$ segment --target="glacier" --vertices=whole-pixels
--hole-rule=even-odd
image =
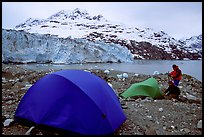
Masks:
[[[73,38],[69,37],[65,38],[60,38],[53,35],[47,34],[28,33],[22,30],[19,31],[10,29],[10,30],[6,29],[2,29],[2,62],[23,63],[61,63],[65,64],[82,63],[94,63],[99,62],[97,63],[108,62],[133,62],[133,54],[129,51],[127,47],[112,43],[107,43],[99,41],[92,42],[82,38]]]

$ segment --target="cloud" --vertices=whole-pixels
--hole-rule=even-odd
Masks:
[[[38,18],[47,18],[52,15],[61,10],[72,10],[76,8],[84,9],[92,15],[96,15],[100,14],[104,16],[108,20],[129,25],[140,28],[140,27],[144,28],[147,27],[152,28],[159,31],[163,30],[174,37],[179,38],[186,36],[197,35],[202,34],[202,2],[2,2],[2,25],[4,29],[8,27],[12,28],[21,23],[25,22],[29,17]]]

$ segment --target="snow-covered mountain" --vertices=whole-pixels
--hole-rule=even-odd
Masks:
[[[92,32],[94,32],[95,27],[101,24],[102,25],[108,23],[102,15],[92,16],[89,15],[86,10],[82,10],[77,8],[73,11],[67,10],[63,10],[51,16],[46,19],[29,18],[26,22],[16,26],[15,29],[18,30],[24,30],[31,33],[47,34],[56,35],[60,37],[66,38],[70,36],[74,38],[80,38],[83,36]]]
[[[69,37],[74,38],[81,38],[86,39],[93,42],[97,41],[101,41],[107,44],[113,43],[121,45],[123,47],[127,47],[133,55],[135,59],[202,59],[202,35],[200,35],[198,39],[194,37],[184,40],[177,40],[169,35],[163,31],[157,31],[151,28],[142,29],[135,27],[129,27],[123,24],[117,23],[110,21],[106,20],[102,15],[91,15],[85,10],[77,8],[74,10],[63,10],[51,16],[46,19],[37,19],[29,18],[26,22],[16,26],[14,30],[23,30],[30,33],[34,33],[52,35],[59,38],[65,38]]]
[[[190,52],[196,52],[194,53],[199,52],[199,50],[200,48],[202,52],[202,35],[198,35],[200,36],[193,36],[187,39],[180,39],[179,41],[183,43],[185,48],[186,49]]]

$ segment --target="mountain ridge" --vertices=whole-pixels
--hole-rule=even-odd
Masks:
[[[91,15],[85,10],[77,8],[73,10],[62,10],[52,15],[46,19],[38,20],[40,19],[27,20],[27,22],[20,24],[15,27],[16,30],[24,30],[27,32],[32,33],[47,34],[54,35],[60,38],[66,38],[71,36],[73,38],[83,38],[93,42],[97,40],[101,41],[105,41],[107,43],[114,43],[122,45],[120,46],[125,46],[129,48],[135,59],[159,59],[159,58],[151,56],[155,50],[152,49],[157,49],[163,54],[167,54],[160,58],[160,59],[181,59],[179,60],[188,59],[192,60],[197,59],[202,59],[202,34],[200,35],[201,39],[197,39],[193,44],[192,41],[187,39],[184,41],[173,38],[163,31],[156,31],[152,28],[140,29],[136,27],[129,27],[123,24],[118,23],[113,25],[112,22],[107,20],[101,15]],[[132,43],[142,43],[144,49],[141,47],[139,51],[137,47],[129,45]],[[152,50],[145,51],[145,49],[151,45]],[[141,55],[135,55],[139,53]],[[145,55],[149,53],[149,56]]]

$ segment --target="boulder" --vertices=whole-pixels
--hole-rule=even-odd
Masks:
[[[147,126],[145,133],[145,135],[157,135],[156,131],[155,131],[154,127],[150,126]]]
[[[198,124],[197,122],[197,127],[198,129],[202,129],[202,120],[199,120]]]
[[[7,127],[15,120],[11,119],[6,119],[3,124],[4,124],[4,127]]]

